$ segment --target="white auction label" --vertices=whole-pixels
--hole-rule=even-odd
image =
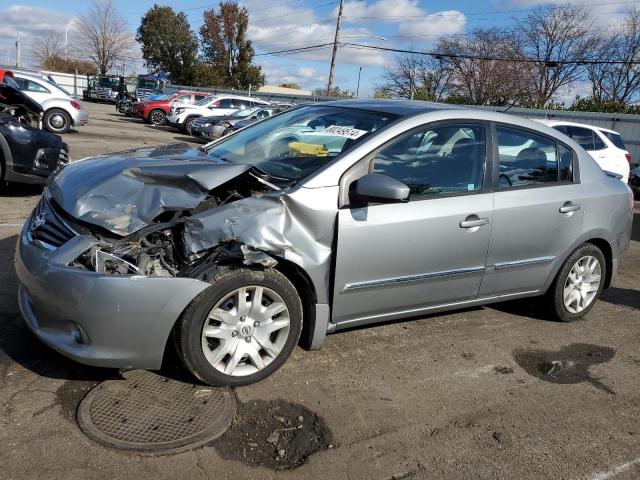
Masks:
[[[324,133],[329,133],[327,134],[334,135],[344,137],[351,139],[356,139],[369,132],[366,131],[348,127],[336,126],[338,125],[333,125],[326,128]]]

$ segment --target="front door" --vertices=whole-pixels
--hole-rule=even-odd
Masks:
[[[492,223],[493,193],[483,190],[487,155],[485,126],[481,123],[440,123],[422,127],[385,147],[373,157],[373,170],[400,180],[410,187],[410,197],[408,203],[384,204],[341,208],[338,215],[338,231],[332,321],[344,326],[362,324],[420,313],[431,306],[458,302],[476,298],[483,276]]]
[[[582,186],[574,179],[573,154],[571,150],[554,139],[526,130],[497,126],[497,145],[499,161],[499,181],[495,194],[494,217],[491,242],[487,259],[487,269],[480,292],[480,298],[522,292],[535,292],[543,287],[554,266],[565,250],[580,234],[584,209]],[[514,150],[514,146],[519,144],[522,148]]]

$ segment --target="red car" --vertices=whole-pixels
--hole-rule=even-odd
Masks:
[[[202,92],[180,91],[174,93],[161,94],[153,95],[145,100],[133,103],[132,112],[134,116],[142,119],[154,125],[161,125],[165,123],[167,114],[174,103],[192,104],[211,95],[210,93]]]

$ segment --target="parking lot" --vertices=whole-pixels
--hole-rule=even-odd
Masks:
[[[239,413],[236,422],[258,417],[252,433],[266,437],[271,434],[275,406],[293,409],[305,407],[311,415],[316,414],[321,447],[299,467],[277,458],[266,461],[256,451],[255,443],[231,431],[212,444],[180,454],[157,456],[125,453],[98,445],[81,433],[74,417],[77,405],[91,387],[103,380],[117,377],[117,371],[82,366],[64,358],[35,339],[24,324],[16,302],[17,287],[13,264],[14,248],[21,226],[40,196],[40,189],[14,185],[0,197],[0,317],[2,332],[0,339],[0,479],[214,478],[437,479],[635,479],[640,477],[640,231],[640,203],[636,202],[631,248],[621,267],[616,287],[608,290],[584,320],[566,324],[550,322],[532,302],[509,302],[330,335],[322,351],[308,352],[297,348],[281,370],[260,383],[236,389]],[[90,124],[64,136],[73,159],[145,146],[191,141],[189,137],[163,127],[153,127],[117,114],[112,105],[88,104]],[[561,366],[573,363],[565,372]]]

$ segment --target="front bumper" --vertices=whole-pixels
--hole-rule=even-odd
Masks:
[[[209,284],[193,279],[100,274],[67,265],[79,254],[98,242],[93,236],[78,235],[57,249],[44,248],[31,239],[31,218],[24,225],[16,250],[16,271],[19,282],[19,306],[27,324],[39,339],[62,354],[76,361],[90,365],[117,368],[160,368],[166,343],[174,324],[184,309]]]

